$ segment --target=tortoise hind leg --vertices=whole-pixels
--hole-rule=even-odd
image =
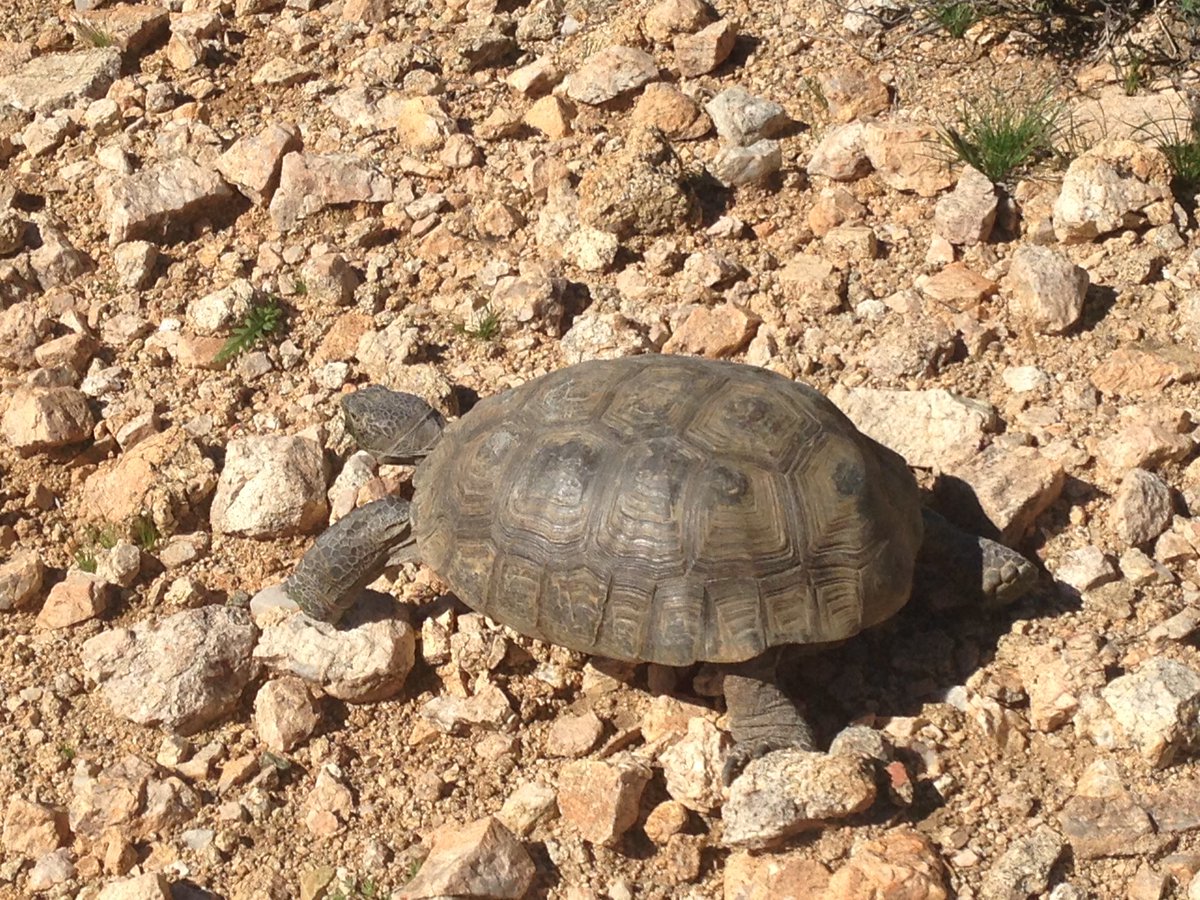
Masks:
[[[776,673],[780,652],[776,647],[751,660],[725,666],[724,695],[735,745],[726,760],[723,770],[723,780],[728,786],[749,762],[775,750],[793,747],[808,750],[815,749],[814,737],[810,726],[794,703],[778,686]]]

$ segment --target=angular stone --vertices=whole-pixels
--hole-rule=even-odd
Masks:
[[[935,493],[947,509],[968,510],[977,509],[986,520],[976,526],[990,526],[1005,545],[1016,546],[1041,514],[1057,501],[1064,487],[1065,473],[1062,463],[1031,447],[1004,448],[994,444],[983,452],[965,461],[950,465],[935,483]]]
[[[1101,693],[1127,737],[1146,760],[1156,767],[1167,767],[1183,753],[1200,747],[1200,673],[1172,659],[1156,657],[1146,661],[1133,672],[1115,679],[1106,686]]]
[[[39,556],[33,551],[17,551],[6,562],[0,563],[0,612],[26,608],[35,600],[41,590],[44,574],[44,566]]]
[[[576,758],[587,755],[599,742],[603,734],[604,727],[602,722],[596,714],[590,710],[582,714],[574,716],[565,716],[557,719],[551,727],[547,736],[545,750],[550,755],[558,757]]]
[[[1076,794],[1069,799],[1059,814],[1059,821],[1076,857],[1080,859],[1096,859],[1118,856],[1139,856],[1148,852],[1156,844],[1153,825],[1146,812],[1123,787],[1115,765],[1106,761],[1101,761],[1088,768],[1080,779]]]
[[[258,633],[246,611],[229,607],[207,606],[178,613],[153,623],[142,622],[131,627],[106,631],[84,642],[81,653],[84,670],[90,680],[101,685],[101,694],[115,714],[139,724],[161,724],[184,735],[199,731],[236,708],[243,690],[259,669],[251,654]]]
[[[830,129],[815,146],[806,170],[809,175],[823,176],[836,181],[852,181],[863,177],[871,171],[871,162],[866,154],[865,145],[866,125],[860,121]]]
[[[400,900],[421,900],[448,896],[490,898],[498,900],[520,900],[530,888],[536,869],[533,861],[519,840],[493,816],[462,826],[445,826],[437,831],[432,838],[430,852],[413,879],[396,894]]]
[[[712,126],[711,121],[697,103],[673,85],[660,82],[653,82],[646,85],[631,114],[630,121],[633,126],[658,128],[669,140],[693,140],[702,137],[709,132]]]
[[[320,713],[304,681],[294,677],[284,677],[268,681],[257,693],[254,706],[254,726],[259,738],[273,751],[279,753],[289,752],[312,735],[320,722]]]
[[[270,203],[270,214],[277,228],[283,231],[290,231],[304,218],[330,206],[358,203],[386,203],[394,198],[393,182],[365,161],[346,155],[323,155],[293,151],[283,157],[279,186]]]
[[[1158,391],[1172,384],[1188,384],[1200,378],[1200,354],[1185,346],[1144,344],[1120,347],[1108,355],[1105,361],[1092,372],[1091,382],[1098,390],[1108,395],[1124,395]]]
[[[224,207],[233,195],[232,189],[218,173],[188,158],[184,157],[152,165],[139,172],[116,180],[107,187],[100,200],[108,220],[109,244],[114,247],[130,239],[155,238],[190,225],[196,220]]]
[[[1068,330],[1078,322],[1082,314],[1089,281],[1087,271],[1071,262],[1064,254],[1052,248],[1034,245],[1026,245],[1019,248],[1013,256],[1008,274],[1004,281],[1005,288],[1012,294],[1012,311],[1031,324],[1035,331],[1048,334],[1060,334]]]
[[[578,69],[569,76],[566,83],[566,94],[573,100],[591,105],[597,105],[639,88],[658,77],[658,68],[651,56],[641,50],[624,46],[610,46],[589,56]]]
[[[877,793],[874,778],[864,760],[847,756],[829,756],[823,753],[789,749],[774,752],[751,762],[734,782],[722,813],[725,825],[723,843],[727,846],[761,848],[801,831],[825,828],[831,821],[865,811],[874,801]]]
[[[0,843],[6,854],[27,859],[34,859],[52,852],[65,844],[70,838],[67,817],[62,810],[46,804],[34,802],[20,797],[12,797],[6,807],[2,832],[0,832]]]
[[[759,183],[782,168],[782,152],[780,142],[773,140],[761,140],[744,147],[730,146],[721,148],[709,163],[707,168],[716,180],[727,187],[735,187]]]
[[[652,235],[674,230],[691,219],[693,209],[691,197],[680,187],[677,161],[666,139],[648,130],[630,132],[621,150],[587,172],[579,182],[578,217],[583,224],[624,237],[636,234]]]
[[[136,56],[149,45],[165,36],[169,26],[169,14],[166,9],[147,4],[130,4],[107,9],[95,9],[79,12],[79,20],[112,42],[112,46],[127,56]]]
[[[849,861],[833,874],[823,900],[858,900],[862,898],[894,898],[898,900],[948,900],[952,896],[948,870],[929,838],[909,828],[901,827],[887,832],[879,838],[865,843],[855,849]]]
[[[26,887],[31,891],[39,894],[70,881],[76,877],[76,870],[73,859],[74,854],[69,849],[64,847],[44,855],[37,860],[27,878]]]
[[[167,877],[159,873],[149,873],[110,882],[103,887],[96,896],[96,900],[170,900],[172,894]]]
[[[881,180],[895,190],[915,193],[923,197],[933,197],[955,182],[947,160],[936,151],[937,139],[936,129],[929,125],[871,121],[865,124],[862,141],[865,154]]]
[[[662,352],[698,355],[713,358],[727,357],[743,349],[752,337],[757,325],[757,320],[745,311],[731,304],[725,304],[716,308],[696,307],[684,322],[671,336],[663,346]]]
[[[688,78],[700,76],[714,70],[728,58],[736,43],[737,29],[733,21],[724,18],[692,34],[680,34],[674,38],[674,64],[681,77]]]
[[[643,763],[627,755],[601,760],[581,760],[568,762],[560,769],[557,794],[558,804],[563,819],[575,828],[586,842],[614,845],[637,820],[642,793],[651,776],[650,769]]]
[[[1173,511],[1170,489],[1160,477],[1143,469],[1133,469],[1123,479],[1114,497],[1110,518],[1111,525],[1121,539],[1131,545],[1138,545],[1154,539],[1169,527]]]
[[[266,204],[279,180],[283,159],[288,153],[299,150],[301,145],[298,130],[293,125],[271,123],[256,133],[240,138],[217,159],[217,170],[243,194],[249,199],[260,205]]]
[[[1092,589],[1119,577],[1116,569],[1103,551],[1092,544],[1067,552],[1053,570],[1056,578],[1081,593]]]
[[[941,199],[935,208],[934,225],[936,233],[952,244],[964,246],[972,246],[987,241],[995,221],[998,203],[995,187],[991,180],[971,166],[965,166],[953,191]]]
[[[95,421],[85,396],[74,387],[20,387],[13,392],[0,424],[0,428],[9,444],[19,451],[29,453],[66,446],[91,439]]]
[[[886,84],[875,74],[856,64],[848,64],[822,73],[818,76],[821,92],[826,101],[831,118],[837,123],[847,123],[857,119],[885,112],[891,105],[890,93]]]
[[[990,405],[940,389],[917,391],[902,391],[836,386],[828,396],[851,420],[859,430],[903,456],[910,465],[926,468],[940,468],[977,450],[983,442],[984,435],[996,427],[996,414]]]
[[[63,581],[56,584],[51,588],[44,605],[37,618],[37,623],[41,628],[54,629],[66,628],[89,620],[106,611],[113,598],[115,587],[99,576],[72,569]]]
[[[263,435],[232,439],[226,449],[225,466],[219,478],[210,513],[211,524],[214,532],[255,537],[277,537],[313,531],[323,525],[328,515],[328,504],[325,494],[329,472],[323,449],[312,437],[302,436]]]
[[[444,695],[430,700],[421,708],[420,715],[446,734],[463,734],[475,727],[496,731],[510,728],[515,718],[515,713],[508,697],[498,686],[490,683],[478,688],[470,697]]]
[[[722,769],[725,756],[730,744],[730,737],[707,718],[698,717],[689,720],[687,733],[660,754],[659,759],[662,765],[668,794],[690,809],[709,815],[720,808],[723,801]]]
[[[0,106],[8,105],[24,111],[44,114],[72,106],[81,100],[102,98],[121,73],[121,55],[117,50],[110,48],[96,48],[79,52],[47,54],[30,59],[11,74],[0,77]]]
[[[212,492],[216,484],[215,465],[181,427],[174,426],[138,442],[112,462],[104,464],[84,482],[80,498],[80,508],[88,520],[126,521],[143,514],[149,515],[160,534],[170,534],[179,530],[178,525],[193,515]]]
[[[1066,848],[1066,843],[1055,830],[1046,825],[1042,825],[1029,833],[1020,835],[991,866],[984,877],[981,889],[982,895],[995,900],[1024,900],[1033,895],[1039,895],[1048,888],[1051,872]]]
[[[665,43],[677,34],[695,33],[711,22],[711,11],[699,0],[659,0],[646,13],[642,22],[642,32],[653,41]]]
[[[723,900],[807,900],[824,899],[831,873],[818,861],[804,856],[797,852],[782,854],[757,854],[742,850],[731,853],[726,861],[723,876]]]
[[[1053,218],[1055,235],[1063,243],[1081,243],[1120,229],[1167,224],[1172,216],[1171,166],[1161,150],[1143,143],[1124,140],[1108,140],[1090,149],[1071,162],[1064,177],[1060,194],[1054,205]]]
[[[704,105],[719,135],[725,142],[739,146],[748,146],[762,140],[778,136],[790,123],[790,118],[781,105],[757,96],[737,85],[721,91]]]
[[[975,310],[983,300],[996,292],[997,283],[973,271],[961,262],[951,262],[939,272],[919,283],[920,290],[930,298],[958,310]]]
[[[520,786],[506,799],[497,816],[501,823],[521,837],[528,836],[539,823],[558,815],[557,803],[554,789],[543,782],[531,782]]]
[[[792,257],[778,273],[780,287],[787,302],[812,315],[830,314],[839,311],[843,306],[847,283],[847,272],[824,257],[816,254],[801,252]]]

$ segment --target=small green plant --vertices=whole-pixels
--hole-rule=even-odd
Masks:
[[[1172,171],[1172,190],[1179,198],[1191,201],[1200,190],[1200,120],[1192,120],[1180,129],[1178,121],[1169,125],[1161,122],[1146,126],[1141,130],[1151,132],[1155,142],[1167,159]]]
[[[501,321],[499,315],[488,304],[477,311],[470,321],[458,324],[454,327],[458,332],[482,341],[491,341],[500,335],[501,327]]]
[[[1179,13],[1184,19],[1195,20],[1200,19],[1200,0],[1177,0],[1176,5]]]
[[[82,571],[91,574],[95,574],[98,566],[97,559],[94,549],[89,546],[82,546],[76,549],[74,556],[75,566]]]
[[[106,523],[102,525],[90,524],[84,529],[84,541],[86,545],[97,546],[108,551],[115,547],[120,537],[117,527],[111,523]]]
[[[962,38],[970,27],[982,18],[983,11],[977,3],[972,0],[940,0],[931,7],[930,12],[935,21],[952,36],[956,38]]]
[[[1131,49],[1127,58],[1121,69],[1123,90],[1128,97],[1136,94],[1144,84],[1147,76],[1145,54],[1137,47]]]
[[[58,745],[59,755],[68,762],[72,761],[76,755],[76,751],[70,744],[62,743]]]
[[[301,279],[297,278],[293,281],[293,293],[297,296],[302,297],[307,295],[308,289],[306,282]]]
[[[939,137],[955,158],[974,167],[995,182],[1004,182],[1012,173],[1027,167],[1039,159],[1053,154],[1055,141],[1065,116],[1064,106],[1047,89],[1032,98],[1023,101],[997,90],[981,98],[965,102],[961,108],[956,125],[944,125],[938,129]]]
[[[86,42],[95,48],[106,48],[113,47],[116,43],[115,36],[83,20],[77,19],[71,23],[80,40]]]
[[[234,328],[231,336],[214,357],[213,363],[221,365],[249,350],[282,327],[283,321],[283,311],[276,297],[270,297],[265,302],[252,305],[239,325]]]
[[[144,514],[140,514],[132,520],[130,528],[134,542],[145,552],[153,552],[159,541],[161,536],[152,518]]]
[[[829,101],[822,87],[818,78],[812,75],[804,75],[802,78],[802,83],[812,97],[816,106],[823,112],[827,113],[829,110]]]
[[[329,900],[374,900],[383,896],[382,889],[371,877],[361,879],[352,879],[348,882],[340,884],[329,893]]]

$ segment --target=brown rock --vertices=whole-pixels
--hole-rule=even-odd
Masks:
[[[39,556],[34,551],[18,551],[7,561],[0,564],[0,611],[6,611],[25,608],[35,600],[42,586],[44,571],[44,567]]]
[[[1088,273],[1082,267],[1075,265],[1060,251],[1036,245],[1027,245],[1019,248],[1013,257],[1008,275],[1005,279],[1005,288],[1012,293],[1012,307],[1015,314],[1029,322],[1037,332],[1049,334],[1062,334],[1077,323],[1082,314],[1089,283]]]
[[[76,30],[86,32],[90,30],[106,37],[114,47],[127,56],[137,55],[150,44],[160,39],[166,34],[169,24],[169,14],[163,7],[144,4],[121,5],[110,9],[89,9],[78,13],[78,20],[83,26],[76,25]]]
[[[674,140],[694,140],[702,137],[710,131],[712,122],[697,103],[673,85],[663,82],[653,82],[646,85],[631,114],[631,123],[636,126],[657,128],[668,138]]]
[[[1180,345],[1143,344],[1118,348],[1109,354],[1104,362],[1093,371],[1091,381],[1096,388],[1105,394],[1124,395],[1159,390],[1173,383],[1190,383],[1200,378],[1200,353]]]
[[[573,100],[591,105],[597,105],[639,88],[658,77],[658,68],[651,56],[640,49],[622,46],[610,46],[586,58],[581,67],[569,76],[566,89],[567,95]]]
[[[935,232],[953,245],[971,246],[987,241],[995,221],[998,204],[994,183],[973,167],[965,166],[953,191],[948,195],[940,199],[935,209]]]
[[[810,253],[798,253],[779,271],[778,276],[783,295],[787,302],[812,315],[819,315],[837,312],[843,305],[847,281],[846,272],[824,257]]]
[[[566,716],[557,719],[551,727],[546,740],[545,750],[550,756],[577,758],[586,755],[598,744],[603,734],[604,727],[603,722],[590,710],[580,715]]]
[[[878,76],[857,65],[849,64],[821,74],[818,79],[822,93],[827,102],[831,118],[837,123],[847,123],[857,119],[886,111],[890,105],[890,95],[887,87]]]
[[[21,387],[13,392],[0,425],[5,438],[15,449],[27,453],[56,448],[88,440],[92,434],[94,419],[85,396],[74,387]]]
[[[560,771],[558,785],[558,803],[563,819],[575,827],[584,839],[592,843],[613,844],[632,826],[638,817],[641,795],[650,778],[650,769],[643,763],[628,755],[602,760],[581,760],[566,763]]]
[[[727,59],[734,47],[737,35],[736,27],[732,21],[724,19],[708,26],[693,34],[681,34],[674,38],[674,65],[682,77],[695,77],[711,72]]]
[[[663,345],[662,352],[667,353],[691,354],[714,358],[728,357],[742,350],[754,335],[758,322],[752,315],[731,304],[724,304],[716,308],[696,307],[684,322]]]
[[[911,829],[903,827],[887,832],[879,838],[861,845],[846,864],[832,875],[824,900],[862,900],[866,898],[886,898],[890,900],[947,900],[952,896],[947,868],[929,838]]]
[[[708,25],[712,18],[709,8],[700,0],[661,0],[647,11],[642,23],[642,30],[645,36],[656,42],[665,43],[674,35],[684,33],[693,33]]]
[[[863,133],[863,150],[881,180],[895,190],[915,193],[923,197],[931,197],[953,184],[953,175],[947,160],[936,152],[937,134],[933,126],[914,124],[870,121],[866,123]]]
[[[152,165],[141,171],[116,180],[104,191],[101,200],[108,222],[109,245],[114,247],[128,240],[138,238],[155,238],[166,232],[173,232],[191,225],[198,219],[224,207],[232,196],[232,190],[222,177],[210,168],[188,158],[183,157]]]
[[[332,361],[349,361],[354,359],[360,339],[373,328],[372,318],[364,312],[348,311],[339,315],[321,341],[314,354],[314,363],[319,364]]]
[[[260,688],[255,698],[254,711],[254,726],[259,738],[272,750],[278,753],[288,752],[307,739],[320,723],[320,714],[304,681],[295,677],[282,677],[268,682]]]
[[[831,230],[848,222],[856,222],[866,218],[867,208],[858,201],[848,189],[837,186],[822,190],[809,212],[808,219],[809,227],[817,237],[822,237]]]
[[[935,494],[945,502],[945,509],[978,509],[999,535],[1002,542],[1014,546],[1021,540],[1040,514],[1050,507],[1058,498],[1063,488],[1065,473],[1061,463],[1048,457],[1031,447],[1019,447],[1007,449],[994,445],[960,464],[950,466],[935,484]]]
[[[690,813],[687,807],[675,800],[668,800],[662,802],[648,813],[644,826],[644,830],[647,836],[657,844],[665,844],[671,837],[684,831],[690,821]]]
[[[967,268],[963,263],[955,262],[947,266],[920,285],[922,292],[932,299],[947,304],[960,311],[977,308],[984,299],[994,294],[998,287],[995,282]]]
[[[66,579],[51,588],[44,605],[37,618],[37,624],[41,627],[51,629],[63,628],[78,624],[93,618],[104,612],[109,607],[115,587],[97,576],[84,572],[74,570],[67,573]]]
[[[283,231],[291,230],[302,219],[327,207],[360,202],[385,203],[393,199],[394,193],[392,181],[380,173],[370,163],[352,156],[331,155],[295,152],[284,155],[278,187],[270,203],[270,213],[276,227]]]
[[[140,514],[149,514],[160,533],[175,533],[178,525],[212,493],[217,483],[214,463],[203,455],[199,447],[182,428],[176,426],[146,438],[112,462],[104,464],[84,482],[79,508],[86,520],[126,521]]]
[[[13,797],[9,801],[5,812],[3,830],[0,834],[0,844],[7,855],[31,860],[52,852],[65,844],[70,836],[66,815],[63,811],[45,804],[33,802],[20,797]]]
[[[753,854],[748,851],[738,851],[731,854],[726,861],[723,882],[723,900],[814,900],[824,898],[831,874],[819,861],[805,857],[796,852],[781,854]]]
[[[242,194],[259,205],[266,204],[278,182],[284,156],[301,148],[299,131],[293,125],[272,123],[255,134],[241,137],[217,159],[217,168],[228,181],[235,185]]]
[[[571,122],[575,114],[574,106],[566,100],[551,94],[536,101],[526,113],[523,122],[555,141],[571,134]]]
[[[445,896],[491,898],[498,900],[517,900],[525,896],[534,878],[536,867],[524,847],[505,826],[492,816],[463,826],[445,826],[433,834],[430,852],[417,874],[396,896],[404,900],[418,900]]]
[[[1137,856],[1146,853],[1153,841],[1154,827],[1146,811],[1136,803],[1130,794],[1122,790],[1111,792],[1104,796],[1089,796],[1077,795],[1068,800],[1058,817],[1077,859],[1093,859],[1117,856]]]

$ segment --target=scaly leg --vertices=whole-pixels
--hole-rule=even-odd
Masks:
[[[728,785],[749,762],[775,750],[793,747],[808,750],[816,749],[812,729],[795,704],[780,688],[775,677],[780,651],[775,648],[751,660],[725,667],[724,694],[735,746],[725,761],[722,778]]]

